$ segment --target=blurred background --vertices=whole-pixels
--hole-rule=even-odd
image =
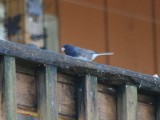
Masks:
[[[60,46],[64,44],[72,44],[84,48],[93,50],[97,52],[114,52],[115,54],[109,57],[105,56],[97,58],[95,62],[106,64],[131,70],[147,74],[160,74],[160,5],[160,0],[0,0],[0,38],[6,40],[6,39],[12,41],[25,44],[34,44],[44,49],[49,49],[60,53]],[[28,120],[32,120],[29,118],[23,119]]]

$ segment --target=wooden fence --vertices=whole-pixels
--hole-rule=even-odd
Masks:
[[[40,120],[111,120],[160,120],[160,81],[159,79],[148,75],[142,74],[127,70],[106,65],[99,64],[92,62],[87,62],[64,55],[41,49],[6,41],[0,41],[0,102],[0,120],[17,120],[17,113],[30,115],[36,117]]]

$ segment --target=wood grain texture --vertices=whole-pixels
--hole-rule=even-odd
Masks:
[[[35,76],[32,75],[34,74],[29,75],[27,71],[27,74],[24,74],[24,70],[23,72],[17,72],[17,103],[18,107],[17,112],[20,113],[29,115],[33,116],[37,116],[37,91],[37,81]],[[58,82],[57,84],[58,88],[58,111],[60,116],[65,116],[69,118],[74,119],[76,115],[76,109],[75,104],[76,106],[75,95],[75,88],[72,80],[74,79],[68,76],[58,74]]]
[[[58,82],[63,83],[70,85],[74,85],[73,86],[75,85],[75,81],[73,81],[77,79],[66,75],[60,74],[56,75],[58,76]]]
[[[109,86],[104,84],[98,84],[98,91],[101,92],[108,94],[115,95],[116,95],[116,90],[113,86]]]
[[[57,69],[53,66],[47,66],[40,68],[40,69],[37,74],[38,76],[38,83],[37,90],[38,94],[37,101],[38,107],[37,105],[38,115],[38,119],[41,120],[58,120],[58,112],[57,95]]]
[[[155,27],[155,43],[156,47],[155,45],[156,55],[156,57],[157,61],[156,59],[157,64],[156,62],[157,66],[157,71],[156,71],[159,75],[160,73],[160,46],[159,48],[160,44],[160,33],[159,35],[160,31],[160,1],[158,0],[154,0],[153,3],[154,1],[153,9],[154,11],[152,12],[155,12],[155,16],[153,17],[155,17],[153,23],[154,21]]]
[[[57,3],[59,1],[55,0],[45,0],[44,2],[44,6],[45,14],[57,15],[57,6],[58,8]]]
[[[58,106],[58,111],[60,115],[69,116],[67,117],[75,118],[77,113],[76,108],[75,94],[76,90],[75,92],[75,87],[72,85],[67,84],[59,82],[58,85],[58,104],[59,108]]]
[[[98,120],[117,120],[117,110],[116,99],[116,95],[106,94],[108,93],[102,92],[98,92]]]
[[[16,72],[15,63],[15,59],[14,57],[4,56],[4,62],[3,60],[4,68],[4,72],[3,89],[4,101],[3,105],[5,114],[5,118],[3,119],[8,120],[15,120],[17,119],[16,108],[17,108],[16,101]]]
[[[58,120],[76,120],[78,119],[66,116],[60,115],[59,116]]]
[[[76,86],[74,82],[75,80],[71,77],[59,74],[58,77],[58,105],[59,119],[62,120],[76,120],[77,113],[76,106],[77,104],[75,99],[77,99],[76,92]],[[17,86],[18,84],[17,95],[18,113],[26,114],[29,115],[37,117],[37,111],[36,113],[37,107],[36,101],[37,99],[36,88],[37,88],[35,76],[30,75],[22,73],[17,73]],[[98,119],[101,120],[105,120],[107,119],[112,120],[116,120],[117,117],[116,94],[115,88],[111,87],[113,86],[108,86],[100,84],[98,86],[98,98],[97,102],[98,107],[97,109],[98,115]],[[138,106],[139,116],[139,120],[149,120],[153,120],[154,116],[151,115],[155,114],[154,109],[154,98],[151,96],[146,95],[142,94],[138,94],[138,100],[140,104]],[[148,112],[151,111],[151,113]]]
[[[17,59],[16,62],[17,60],[16,67],[16,72],[18,72],[23,74],[27,74],[31,76],[35,76],[36,72],[35,66],[32,64],[28,63],[28,64],[24,62],[19,62]],[[19,65],[19,63],[20,63],[20,64]]]
[[[92,76],[87,75],[83,77],[82,77],[79,83],[78,88],[78,120],[98,120],[98,116],[97,111],[98,110],[97,105],[97,78]]]
[[[35,76],[31,75],[23,74],[18,72],[16,73],[17,79],[17,104],[19,109],[21,109],[25,110],[30,108],[32,111],[36,111],[37,105],[37,92],[36,94],[37,90],[37,81]]]
[[[141,102],[138,102],[138,120],[155,120],[155,108],[154,104],[149,104]]]
[[[137,120],[137,88],[134,86],[127,85],[119,87],[118,91],[118,95],[117,98],[118,96],[117,100],[118,98],[117,102],[118,116],[118,120]]]
[[[116,89],[114,87],[100,84],[98,84],[98,119],[101,120],[116,120],[117,118],[117,100]]]
[[[4,115],[3,104],[3,94],[2,96],[3,90],[3,86],[2,88],[3,84],[3,77],[4,79],[3,75],[4,71],[3,72],[4,68],[3,70],[4,66],[3,63],[3,59],[4,58],[0,57],[0,120],[3,120],[4,119]]]
[[[114,52],[116,54],[115,55],[109,58],[110,62],[111,65],[125,68],[143,73],[152,74],[154,74],[155,70],[154,65],[154,57],[153,38],[153,34],[152,13],[152,0],[144,0],[138,1],[140,0],[129,1],[111,0],[107,0],[107,4],[108,26],[108,32],[109,46],[109,50]]]
[[[138,94],[138,120],[156,120],[156,112],[159,112],[156,110],[157,102],[156,104],[157,98],[157,96],[150,96],[142,94]]]
[[[151,96],[143,94],[140,94],[139,92],[138,97],[138,101],[141,102],[148,104],[154,104],[155,102],[155,96]]]
[[[28,68],[28,70],[19,69],[17,73],[17,96],[18,112],[20,113],[27,114],[33,116],[37,116],[36,109],[37,111],[37,103],[36,105],[37,96],[36,92],[37,86],[37,81],[35,76],[35,72],[36,68],[34,66],[32,69]],[[58,101],[59,109],[58,107],[59,115],[59,119],[65,120],[70,119],[76,119],[76,113],[77,115],[76,108],[75,93],[76,93],[75,89],[75,85],[76,79],[69,76],[59,74],[58,77]],[[115,89],[111,86],[107,86],[103,84],[99,84],[98,87],[98,114],[98,119],[103,120],[108,119],[115,120],[117,115],[116,112],[116,93]],[[140,117],[146,119],[145,114],[149,114],[144,110],[142,109],[151,108],[149,107],[145,107],[153,103],[154,100],[151,97],[141,94],[140,93],[138,98],[140,102],[145,103],[144,106],[139,106],[142,111],[142,116],[140,113]],[[151,113],[149,119],[153,118],[152,114]]]
[[[44,0],[43,3],[44,6],[43,7],[44,13],[45,11],[44,20],[44,26],[47,32],[46,31],[47,37],[45,39],[45,49],[52,50],[56,52],[59,52],[60,48],[59,41],[60,43],[59,38],[59,25],[60,27],[59,23],[58,8],[58,0]]]
[[[44,6],[43,7],[44,13],[45,11],[44,20],[44,26],[47,32],[46,31],[47,37],[45,39],[45,49],[52,50],[58,52],[59,52],[60,48],[59,41],[60,43],[59,38],[59,25],[60,27],[59,23],[58,8],[58,0],[44,0],[43,3]]]

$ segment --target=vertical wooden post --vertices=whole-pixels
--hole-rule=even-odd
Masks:
[[[124,86],[119,87],[118,92],[118,98],[117,103],[118,101],[117,105],[118,109],[118,120],[137,120],[138,116],[137,118],[137,87],[128,85],[124,85]]]
[[[51,50],[58,52],[59,50],[59,44],[60,46],[59,39],[59,31],[58,27],[59,27],[58,19],[56,15],[45,14],[45,24],[44,24],[46,29],[47,35],[48,35],[46,39],[45,40],[45,47],[46,49]],[[52,2],[51,4],[53,4]]]
[[[17,119],[16,112],[17,107],[16,104],[16,76],[15,63],[15,59],[14,57],[4,56],[4,60],[3,63],[4,67],[2,68],[4,68],[4,72],[3,77],[4,75],[3,84],[3,105],[4,119],[7,120],[15,120]]]
[[[57,96],[57,69],[55,67],[51,66],[47,66],[49,65],[46,66],[39,70],[38,75],[38,99],[37,97],[38,101],[38,112],[39,120],[58,120],[58,113]]]
[[[54,51],[59,52],[60,45],[59,36],[60,35],[59,30],[59,12],[58,14],[59,4],[58,6],[59,1],[57,0],[50,0],[52,1],[47,0],[43,0],[45,5],[44,6],[45,15],[44,16],[44,26],[46,30],[47,36],[47,38],[45,40],[45,48],[49,50],[53,50]]]
[[[97,78],[92,76],[86,75],[88,76],[84,76],[80,81],[78,89],[78,120],[98,120],[97,111]]]
[[[3,120],[4,118],[3,105],[2,101],[3,101],[2,95],[3,91],[2,87],[4,86],[2,85],[3,79],[3,61],[1,56],[0,59],[0,120]]]

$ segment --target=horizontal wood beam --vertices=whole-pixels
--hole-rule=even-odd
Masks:
[[[31,61],[36,63],[43,64],[54,65],[61,72],[66,73],[64,74],[79,75],[87,75],[85,74],[91,75],[97,77],[99,82],[101,82],[113,85],[121,85],[128,84],[136,86],[140,89],[153,92],[160,93],[160,80],[157,78],[148,75],[142,74],[128,70],[123,69],[107,65],[99,64],[92,62],[86,62],[81,60],[75,59],[75,58],[60,54],[50,51],[44,50],[37,48],[29,46],[11,42],[7,41],[4,41],[0,40],[0,54],[3,55],[9,55],[18,58],[28,61]]]

